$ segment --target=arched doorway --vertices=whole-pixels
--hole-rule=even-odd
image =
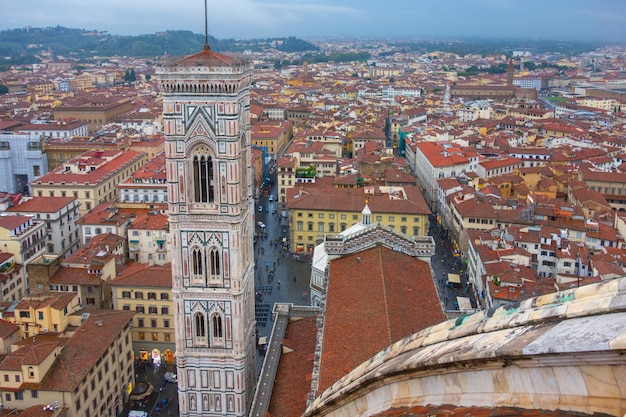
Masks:
[[[166,349],[164,353],[165,357],[165,360],[167,364],[173,363],[174,354],[173,353],[170,349]]]

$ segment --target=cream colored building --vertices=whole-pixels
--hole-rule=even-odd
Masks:
[[[132,151],[107,150],[103,151],[89,151],[84,153],[79,157],[69,161],[47,174],[30,183],[33,195],[40,197],[47,196],[76,197],[80,204],[79,211],[81,216],[102,202],[118,201],[118,192],[117,185],[129,177],[145,163],[145,154]]]
[[[17,215],[7,214],[0,214],[0,245],[2,245],[4,251],[14,254],[16,263],[25,264],[34,259],[42,255],[46,246],[45,222],[39,220],[35,220],[34,216]]]
[[[171,254],[169,228],[168,216],[160,213],[154,209],[145,213],[138,215],[128,227],[128,255],[130,259],[140,263],[162,265],[171,262]]]
[[[69,316],[68,323],[76,328],[62,336],[50,334],[27,338],[12,346],[12,350],[0,363],[0,392],[4,409],[24,410],[29,407],[49,404],[55,409],[65,411],[65,417],[82,417],[87,416],[114,417],[120,414],[134,384],[133,354],[130,337],[133,312],[108,310],[93,310],[88,313],[79,312],[75,314],[61,310],[56,314]]]
[[[26,270],[23,265],[15,263],[15,254],[5,252],[0,252],[0,300],[5,301],[13,301],[20,300],[26,292]]]
[[[138,263],[130,263],[124,271],[115,279],[111,283],[113,295],[113,306],[114,310],[134,311],[132,334],[133,350],[137,356],[140,350],[152,352],[156,349],[163,355],[166,362],[172,363],[175,347],[173,299],[172,295],[171,264],[150,266]]]
[[[32,197],[22,199],[19,204],[8,208],[6,212],[25,215],[32,215],[35,219],[45,222],[46,228],[46,254],[51,255],[67,256],[76,250],[80,244],[78,228],[75,221],[79,218],[79,204],[77,199],[72,197]]]

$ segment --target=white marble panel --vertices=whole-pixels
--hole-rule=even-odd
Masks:
[[[555,374],[551,368],[544,367],[542,368],[529,368],[529,375],[536,392],[548,394],[558,395],[560,393]]]
[[[571,366],[565,366],[563,367],[554,367],[553,370],[558,387],[561,395],[579,396],[585,397],[589,395],[583,376],[579,367]]]
[[[593,366],[586,366],[581,368],[582,375],[585,381],[588,392],[590,396],[620,398],[620,390],[610,365],[595,365]]]
[[[561,322],[521,350],[523,354],[528,355],[552,353],[579,352],[609,350],[609,342],[626,330],[626,312],[576,318]]]

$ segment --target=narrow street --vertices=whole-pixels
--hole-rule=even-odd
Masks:
[[[456,297],[468,297],[472,308],[476,309],[476,301],[471,287],[469,283],[465,263],[459,256],[455,256],[450,240],[446,238],[440,225],[431,219],[429,234],[433,237],[436,245],[436,250],[435,254],[431,259],[431,263],[433,271],[433,278],[446,312],[459,311],[459,305]],[[459,276],[459,283],[452,283],[448,282],[448,274],[454,274]]]
[[[298,305],[310,305],[310,299],[309,288],[311,256],[297,260],[287,251],[283,249],[283,239],[289,239],[288,226],[285,222],[281,225],[276,202],[277,187],[274,183],[268,196],[261,196],[255,203],[255,225],[257,236],[254,246],[255,254],[255,290],[256,298],[255,313],[259,339],[264,337],[269,339],[273,324],[271,314],[272,309],[275,303],[292,303]],[[257,354],[257,372],[260,372],[263,361],[263,349],[258,349]],[[259,226],[258,221],[266,224],[263,229]]]

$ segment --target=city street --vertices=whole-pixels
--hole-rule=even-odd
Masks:
[[[178,408],[178,400],[177,387],[176,383],[164,382],[164,376],[166,372],[171,372],[176,373],[176,369],[174,364],[164,364],[156,367],[149,363],[136,360],[135,367],[136,382],[147,382],[153,385],[153,391],[147,399],[143,401],[129,401],[125,406],[121,415],[126,417],[130,410],[146,411],[150,417],[174,417],[179,415]]]
[[[288,239],[288,224],[282,224],[278,214],[276,197],[277,187],[274,183],[269,194],[274,196],[272,203],[269,196],[259,198],[255,205],[255,225],[257,233],[257,238],[255,244],[255,284],[256,304],[255,309],[259,339],[265,337],[269,339],[272,329],[271,312],[275,302],[292,303],[298,305],[309,305],[310,301],[309,286],[311,256],[301,258],[297,260],[287,251],[283,249],[283,238]],[[263,360],[263,352],[260,348],[257,352],[257,372],[260,372]],[[258,222],[263,222],[266,226],[263,230],[258,226]],[[257,210],[259,206],[263,208],[262,211]]]
[[[469,298],[472,308],[476,309],[476,301],[472,289],[468,283],[466,267],[464,262],[459,256],[455,256],[454,250],[449,239],[445,235],[441,226],[433,219],[431,219],[429,233],[434,239],[436,246],[435,254],[431,260],[435,284],[446,311],[455,311],[459,310],[459,306],[457,302],[457,297],[465,297]],[[448,274],[458,274],[460,282],[453,284],[448,282]]]

